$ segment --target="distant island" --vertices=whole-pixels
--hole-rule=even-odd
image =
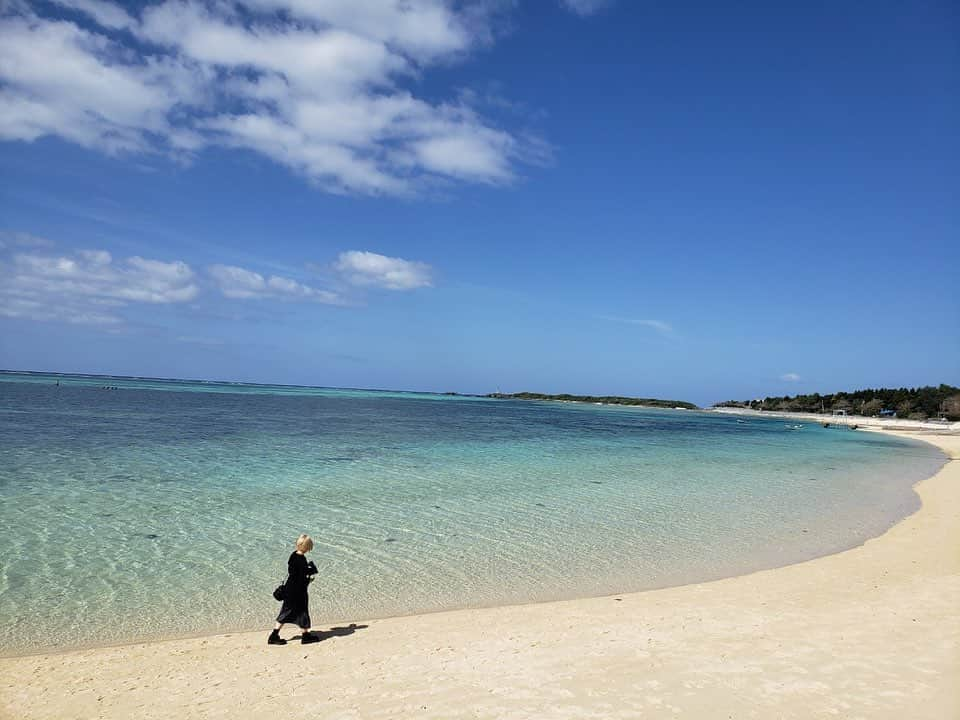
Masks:
[[[636,398],[617,396],[591,396],[564,394],[547,394],[526,392],[518,393],[492,393],[485,396],[489,398],[524,400],[546,400],[570,402],[650,407],[674,409],[679,408],[693,410],[699,409],[697,405],[685,401],[667,400],[648,398]]]
[[[740,407],[763,411],[818,413],[842,412],[869,417],[896,417],[919,420],[941,417],[951,420],[960,420],[960,388],[943,384],[936,387],[932,386],[892,389],[887,388],[869,389],[821,395],[817,393],[804,395],[774,397],[745,401],[728,401],[718,404],[714,407]]]

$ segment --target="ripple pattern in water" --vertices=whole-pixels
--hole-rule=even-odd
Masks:
[[[278,610],[269,593],[282,579],[293,539],[305,530],[317,541],[312,556],[322,571],[311,590],[311,613],[318,628],[333,622],[452,608],[606,594],[706,580],[793,562],[850,547],[878,534],[919,505],[911,483],[936,471],[943,455],[923,444],[811,425],[789,432],[781,420],[750,420],[700,413],[390,393],[92,379],[87,382],[0,374],[0,650],[9,653],[207,632],[267,628]]]

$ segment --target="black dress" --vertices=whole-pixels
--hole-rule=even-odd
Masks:
[[[293,552],[288,560],[288,577],[285,583],[286,593],[277,619],[278,623],[294,623],[302,629],[309,629],[311,625],[308,606],[308,598],[307,587],[313,575],[318,572],[313,562],[308,562],[303,554]]]

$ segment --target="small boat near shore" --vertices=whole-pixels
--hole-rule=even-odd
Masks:
[[[803,428],[805,426],[802,424],[795,424],[785,423],[785,428],[789,430],[799,430]]]

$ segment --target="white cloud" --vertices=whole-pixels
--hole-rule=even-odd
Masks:
[[[166,262],[134,256],[116,263],[108,252],[100,250],[82,250],[71,255],[45,255],[33,253],[18,253],[0,266],[0,315],[38,320],[58,320],[83,324],[118,325],[124,321],[116,312],[121,308],[132,303],[163,304],[186,302],[196,297],[198,290],[192,270],[183,261]]]
[[[307,29],[292,23],[278,29],[266,24],[248,26],[227,17],[215,15],[201,5],[173,0],[150,7],[144,12],[140,35],[147,40],[171,49],[192,60],[229,70],[234,68],[281,75],[303,93],[337,97],[368,85],[387,85],[390,73],[407,70],[409,63],[403,56],[390,51],[383,43],[331,27]]]
[[[123,29],[132,27],[135,23],[125,10],[112,3],[101,0],[51,0],[56,4],[83,14],[89,17],[102,27],[113,29]]]
[[[236,266],[217,264],[208,268],[209,273],[225,297],[235,299],[261,299],[310,300],[326,304],[340,305],[345,303],[336,293],[311,287],[290,279],[274,275],[266,277],[256,272]]]
[[[671,336],[675,333],[673,327],[669,324],[660,320],[648,319],[638,319],[602,315],[597,317],[599,319],[633,325],[648,327],[665,336]]]
[[[419,76],[432,64],[447,63],[490,37],[473,6],[446,0],[253,0],[207,3],[196,0],[169,0],[148,6],[136,17],[119,4],[102,0],[53,0],[77,14],[77,22],[42,17],[18,2],[0,14],[0,140],[30,141],[50,135],[109,152],[161,152],[187,158],[214,144],[254,151],[303,175],[321,188],[334,192],[405,195],[446,180],[500,184],[514,180],[517,164],[536,160],[544,144],[536,138],[499,128],[478,113],[467,93],[445,102],[416,98],[401,85]],[[80,17],[95,22],[81,26]]]
[[[512,173],[507,159],[510,155],[510,149],[515,141],[504,133],[485,129],[481,132],[460,132],[454,131],[449,134],[427,138],[414,143],[413,148],[417,158],[422,165],[434,171],[456,177],[489,182],[508,180]]]
[[[93,249],[55,253],[48,249],[54,243],[25,233],[0,231],[0,317],[119,327],[125,324],[124,309],[136,305],[157,305],[187,303],[201,296],[201,287],[215,287],[223,296],[232,300],[274,300],[343,306],[352,305],[349,285],[405,290],[430,286],[432,269],[427,264],[360,251],[342,252],[334,264],[331,279],[336,290],[318,288],[284,276],[264,274],[235,265],[215,264],[208,267],[205,282],[183,261],[170,262],[133,256],[118,261],[107,250]],[[191,335],[176,336],[178,342],[212,345],[216,343]]]
[[[786,373],[780,376],[780,380],[788,382],[797,382],[801,380],[801,376],[795,373],[791,372],[790,373]]]
[[[45,20],[31,16],[1,18],[0,24],[0,139],[31,141],[47,135],[57,135],[81,145],[113,152],[150,149],[150,134],[164,135],[172,131],[167,116],[179,102],[196,102],[198,87],[190,69],[171,58],[146,58],[143,62],[127,63],[122,61],[125,50],[104,35],[86,31],[71,22]]]
[[[350,283],[361,286],[371,286],[394,290],[409,290],[421,287],[429,287],[432,283],[431,277],[432,269],[426,263],[390,257],[367,251],[348,251],[340,254],[333,267]]]
[[[448,53],[467,49],[473,41],[462,17],[458,16],[447,4],[438,0],[360,2],[356,0],[327,0],[321,4],[313,0],[244,0],[244,4],[250,8],[287,11],[292,16],[306,18],[323,25],[331,25],[397,48],[421,60]]]

